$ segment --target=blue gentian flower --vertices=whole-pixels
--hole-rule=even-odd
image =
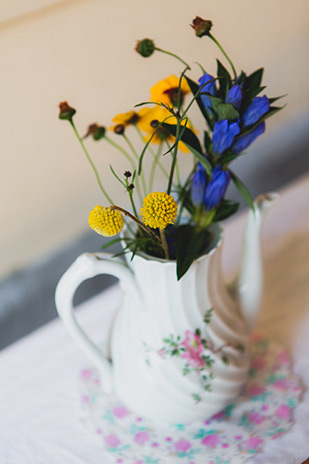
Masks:
[[[264,133],[265,129],[265,123],[264,121],[258,125],[254,130],[247,134],[240,137],[234,143],[231,148],[232,151],[237,154],[241,153],[244,150],[255,141],[256,138],[260,135]]]
[[[263,97],[255,97],[244,113],[242,120],[244,128],[249,127],[256,123],[263,116],[268,112],[270,107],[270,103],[268,98],[265,94]]]
[[[236,84],[235,86],[234,84],[228,92],[225,101],[225,103],[229,103],[232,104],[235,109],[239,111],[242,99],[242,91],[239,85]]]
[[[230,172],[222,170],[222,166],[217,166],[212,173],[212,177],[206,189],[204,199],[204,203],[207,211],[208,211],[217,206],[223,198],[229,184],[230,180]]]
[[[240,130],[238,122],[231,122],[227,120],[222,120],[214,124],[213,137],[213,152],[218,155],[220,155],[229,148],[232,144],[235,136],[239,134]]]
[[[216,81],[211,81],[213,82],[207,83],[207,82],[215,78],[207,73],[205,73],[199,80],[200,85],[200,89],[202,86],[201,93],[206,92],[212,95],[213,96],[215,96],[216,88]],[[212,107],[211,101],[207,95],[201,95],[201,99],[204,106],[206,110],[207,110]]]
[[[198,163],[198,168],[194,174],[193,175],[191,183],[191,196],[192,202],[195,206],[199,206],[203,203],[206,185],[207,183],[206,171],[204,167],[203,167],[201,163]]]

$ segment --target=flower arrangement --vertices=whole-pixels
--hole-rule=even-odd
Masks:
[[[237,73],[232,61],[211,32],[212,22],[196,16],[191,25],[197,37],[207,37],[215,43],[227,61],[230,71],[217,59],[217,76],[211,76],[200,64],[201,76],[197,82],[188,77],[191,67],[177,55],[157,47],[151,38],[138,41],[135,50],[143,57],[148,58],[155,52],[165,53],[179,60],[185,67],[179,78],[173,75],[152,86],[150,101],[136,105],[136,109],[115,116],[110,131],[123,140],[121,145],[109,136],[107,128],[92,123],[83,139],[79,134],[72,118],[76,111],[65,102],[60,103],[60,119],[69,121],[85,154],[93,169],[108,206],[97,205],[89,214],[89,226],[98,233],[109,238],[119,233],[126,223],[132,236],[113,239],[108,245],[122,239],[125,244],[124,252],[132,252],[132,256],[141,251],[158,258],[177,260],[177,279],[182,277],[196,258],[209,250],[212,235],[211,225],[228,217],[237,211],[239,205],[225,198],[227,188],[232,181],[249,206],[254,209],[251,195],[243,183],[230,168],[230,164],[244,152],[265,130],[265,120],[282,109],[272,104],[279,99],[259,95],[266,89],[262,85],[263,67],[248,75],[243,71]],[[122,178],[110,167],[113,174],[129,195],[132,213],[114,204],[104,187],[98,172],[87,150],[84,139],[90,136],[96,141],[102,140],[117,148],[126,158],[130,165],[130,171],[125,171]],[[189,117],[189,111],[195,104],[198,108],[206,126],[200,140]],[[193,159],[193,166],[190,172],[180,173],[179,152],[190,153]],[[127,135],[133,127],[137,131],[145,146],[139,154]],[[154,190],[155,173],[157,169],[161,170],[167,181],[165,192]],[[145,156],[152,156],[152,162],[149,179],[144,178],[143,161]],[[170,156],[170,166],[168,171],[161,162],[161,156]],[[136,228],[131,227],[135,222]]]

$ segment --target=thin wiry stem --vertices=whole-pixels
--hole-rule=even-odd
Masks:
[[[70,123],[77,138],[89,162],[94,172],[99,186],[103,194],[108,201],[109,203],[113,203],[112,199],[111,198],[107,193],[102,184],[100,177],[96,168],[79,134],[77,130],[73,121],[74,120],[70,120]]]

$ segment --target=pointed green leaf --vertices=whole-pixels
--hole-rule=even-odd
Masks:
[[[206,152],[206,153],[210,153],[211,151],[212,140],[208,132],[206,131],[204,131],[204,145]]]
[[[194,227],[189,225],[185,225],[177,228],[175,236],[176,255],[177,263],[177,277],[179,281],[184,274],[185,274],[191,265],[194,260],[200,255],[202,249],[206,248],[209,241],[210,235],[209,231],[206,228],[196,233]]]
[[[244,131],[237,135],[234,140],[236,141],[236,140],[244,135],[248,134],[254,130],[255,128],[259,126],[259,124],[278,112],[282,109],[286,107],[286,105],[282,106],[284,107],[270,107],[269,111],[261,118],[257,121],[257,123],[252,126]]]
[[[109,241],[101,246],[102,251],[104,249],[105,249],[114,244],[122,241],[124,239],[120,238],[116,238],[114,239]]]
[[[163,122],[161,122],[151,135],[151,136],[145,145],[139,158],[138,173],[139,176],[141,174],[142,166],[143,159],[146,151],[147,151],[148,147],[150,144],[157,131],[158,131],[163,124]],[[168,120],[169,118],[174,117],[171,115],[164,119],[164,121]]]
[[[230,87],[231,79],[231,77],[229,73],[222,63],[217,59],[217,75],[220,83],[219,94],[221,98],[225,99],[227,93]]]
[[[234,108],[232,104],[228,103],[223,103],[221,99],[210,95],[208,95],[209,98],[212,104],[214,110],[218,117],[218,120],[222,120],[226,119],[231,120],[235,120],[239,118],[239,112]]]
[[[191,146],[190,145],[185,143],[185,144],[187,147],[191,152],[203,166],[205,169],[209,177],[211,177],[212,173],[212,167],[210,163],[206,157],[202,154],[196,150]]]
[[[222,164],[230,162],[237,158],[240,155],[230,152],[226,152],[220,156],[220,164]]]
[[[241,110],[244,111],[244,110],[252,101],[256,96],[266,88],[266,86],[261,86],[263,87],[258,87],[251,90],[249,90],[245,92],[244,93],[242,101]]]
[[[248,190],[239,178],[230,170],[229,170],[231,177],[236,187],[246,202],[250,208],[254,211],[254,205],[253,200]]]
[[[276,101],[287,96],[289,94],[285,94],[277,97],[271,98],[269,98],[270,104],[274,103]]]
[[[264,69],[265,68],[260,68],[254,72],[245,79],[245,89],[251,89],[249,90],[256,88],[260,86],[262,80]]]
[[[221,204],[219,208],[217,210],[214,217],[213,222],[217,222],[222,221],[226,219],[238,211],[239,203],[233,203],[227,200],[224,200]]]
[[[112,165],[110,165],[110,169],[117,180],[126,188],[126,184],[120,179],[118,175],[117,175],[112,167]]]
[[[182,131],[181,141],[191,146],[195,149],[201,153],[202,153],[202,148],[199,140],[192,130],[188,128],[187,127],[181,126],[181,133]],[[177,125],[165,123],[162,123],[162,127],[167,130],[170,134],[176,137],[176,135]],[[184,127],[184,130],[182,130],[183,127]]]

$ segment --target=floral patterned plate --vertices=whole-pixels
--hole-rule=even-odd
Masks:
[[[106,453],[110,455],[110,460],[115,464],[205,464],[207,458],[207,464],[241,464],[261,450],[266,441],[276,439],[289,430],[293,423],[293,410],[299,403],[302,389],[300,380],[293,376],[288,355],[281,347],[267,341],[254,334],[251,347],[251,367],[249,373],[249,380],[245,391],[235,402],[210,419],[194,424],[171,424],[165,427],[159,427],[148,419],[134,415],[113,395],[104,395],[100,387],[97,371],[90,369],[83,369],[80,376],[80,386],[83,422],[97,433],[101,440]]]

